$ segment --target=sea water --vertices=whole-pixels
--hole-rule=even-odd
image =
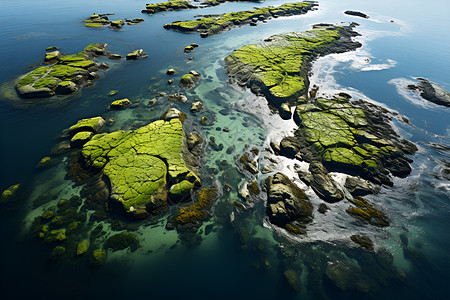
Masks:
[[[449,261],[449,182],[435,176],[442,168],[442,161],[450,161],[449,152],[429,147],[430,142],[449,146],[449,109],[429,103],[402,88],[418,77],[425,77],[450,91],[449,23],[446,15],[450,6],[446,1],[319,1],[319,9],[300,16],[274,19],[254,27],[246,26],[204,39],[197,34],[185,34],[163,29],[162,25],[178,20],[193,19],[196,14],[211,14],[251,9],[256,6],[279,5],[288,1],[269,0],[262,3],[228,3],[210,8],[146,15],[140,14],[146,1],[61,1],[3,0],[0,4],[0,67],[0,83],[9,83],[43,60],[45,47],[58,45],[64,53],[77,53],[90,43],[107,42],[109,51],[123,55],[141,47],[150,57],[137,61],[105,61],[111,66],[92,87],[85,87],[77,95],[52,105],[41,102],[28,108],[7,99],[0,100],[0,124],[1,190],[19,182],[26,188],[27,197],[0,211],[0,234],[2,241],[0,256],[2,298],[53,297],[75,299],[139,297],[176,299],[244,298],[265,299],[316,298],[341,299],[366,297],[375,298],[445,299],[450,296],[447,289]],[[254,147],[261,149],[260,160],[274,171],[284,172],[309,194],[315,208],[321,201],[295,176],[295,161],[275,156],[276,164],[264,159],[269,142],[278,141],[295,127],[292,121],[283,121],[269,109],[264,99],[229,84],[222,60],[235,49],[278,33],[308,30],[315,23],[347,24],[357,21],[363,47],[353,52],[322,57],[312,66],[311,83],[320,86],[319,94],[328,95],[343,91],[358,99],[373,101],[409,119],[409,124],[393,120],[399,134],[418,145],[411,175],[404,179],[395,179],[393,188],[382,188],[381,194],[369,197],[388,215],[391,225],[386,229],[362,227],[342,213],[349,204],[337,203],[333,212],[308,224],[307,237],[296,238],[271,225],[265,218],[264,199],[257,201],[251,209],[241,212],[233,210],[232,201],[238,199],[236,188],[247,179],[237,171],[235,162],[244,152]],[[151,108],[144,107],[158,92],[174,93],[180,91],[176,84],[168,86],[165,71],[173,67],[181,74],[194,70],[202,73],[202,80],[196,88],[186,93],[190,101],[197,98],[205,103],[205,115],[214,122],[212,126],[199,127],[196,120],[188,118],[186,126],[199,131],[206,139],[214,135],[217,144],[224,144],[223,152],[206,147],[203,172],[206,182],[236,187],[228,196],[219,197],[213,216],[202,228],[201,244],[184,244],[175,231],[165,231],[165,216],[135,230],[142,247],[133,253],[128,250],[109,253],[107,261],[101,268],[95,268],[74,258],[68,262],[56,262],[49,259],[48,249],[29,236],[28,229],[33,218],[42,213],[43,207],[33,209],[31,204],[42,192],[54,197],[47,205],[55,205],[58,200],[80,194],[80,188],[65,178],[64,162],[46,171],[36,170],[34,165],[60,141],[55,138],[79,119],[100,115],[117,121],[109,130],[130,129],[137,124],[153,122],[171,105],[190,115],[188,106],[163,102]],[[316,272],[319,267],[341,259],[359,262],[369,278],[379,279],[374,257],[352,245],[348,238],[353,233],[364,233],[375,241],[378,259],[385,250],[393,256],[394,264],[404,275],[404,280],[365,294],[350,291],[342,292],[327,285],[325,276]],[[87,28],[80,22],[94,13],[116,13],[111,19],[144,17],[143,23],[118,30]],[[110,90],[119,90],[117,97],[142,102],[138,108],[116,112],[107,111],[107,107],[113,99],[106,96]],[[296,269],[299,283],[296,291],[287,283],[284,271]],[[368,20],[342,14],[346,10],[360,10],[371,16]],[[189,54],[183,53],[184,47],[194,42],[201,46]],[[405,236],[412,255],[405,255]],[[207,225],[214,226],[211,233],[204,232]],[[234,146],[230,155],[224,151]],[[256,177],[262,183],[265,176]]]

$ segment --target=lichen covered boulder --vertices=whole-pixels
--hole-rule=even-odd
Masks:
[[[194,175],[185,159],[192,159],[192,155],[188,151],[185,144],[183,127],[180,119],[176,118],[169,121],[160,120],[133,131],[117,131],[112,133],[95,135],[90,141],[83,146],[82,154],[86,160],[87,165],[103,171],[104,175],[108,177],[111,184],[111,200],[118,201],[126,212],[137,218],[147,217],[151,212],[159,212],[167,207],[167,188],[186,180],[192,183],[198,182],[198,178]],[[191,191],[183,189],[187,193]]]
[[[122,99],[121,99],[113,101],[109,106],[110,109],[123,109],[131,105],[132,104],[130,100],[126,98]]]
[[[246,86],[256,93],[263,93],[273,106],[280,108],[283,103],[296,104],[299,97],[306,94],[309,86],[307,73],[312,61],[319,56],[331,53],[339,53],[354,50],[362,45],[358,42],[353,42],[351,37],[359,35],[349,27],[320,24],[313,26],[313,29],[305,32],[294,32],[272,36],[257,44],[246,45],[234,51],[225,58],[225,66],[232,82],[242,86]],[[282,111],[289,109],[285,106]]]
[[[98,116],[99,117],[88,118],[79,120],[75,125],[71,126],[68,130],[70,135],[72,136],[79,132],[85,131],[89,131],[95,133],[102,129],[106,122],[102,117]]]
[[[41,66],[19,77],[15,84],[15,88],[22,98],[35,98],[50,97],[56,94],[70,94],[78,91],[81,85],[91,78],[92,70],[96,68],[96,64],[92,59],[98,56],[106,54],[105,49],[107,44],[103,43],[90,44],[82,51],[76,54],[62,55],[57,51],[46,54],[45,62],[55,64]]]
[[[148,54],[141,49],[138,49],[126,55],[126,59],[129,60],[135,60],[140,58],[144,58],[148,57]]]

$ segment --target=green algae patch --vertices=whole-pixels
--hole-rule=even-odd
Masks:
[[[313,26],[312,30],[303,32],[282,34],[272,36],[257,44],[247,45],[235,50],[225,58],[225,65],[231,80],[242,86],[246,85],[254,91],[264,93],[269,102],[276,107],[281,107],[281,103],[295,104],[298,98],[305,95],[309,86],[307,73],[313,60],[319,56],[335,52],[343,52],[353,50],[362,45],[351,41],[352,36],[359,35],[350,27],[334,26],[321,24]]]
[[[15,88],[22,98],[37,98],[50,97],[56,94],[67,94],[78,91],[79,86],[90,79],[92,68],[97,68],[96,64],[92,59],[100,55],[105,55],[104,47],[106,47],[106,43],[96,43],[88,46],[82,51],[76,54],[61,55],[59,51],[55,51],[50,53],[46,53],[45,63],[55,62],[53,64],[39,67],[19,77],[15,84]],[[67,83],[63,82],[67,79]]]
[[[167,187],[175,185],[175,191],[178,184],[186,179],[193,183],[196,178],[187,166],[184,157],[187,152],[184,140],[184,133],[181,121],[176,118],[169,121],[159,120],[136,130],[127,132],[119,131],[107,134],[98,134],[83,146],[82,153],[89,165],[102,170],[104,175],[108,176],[111,186],[111,198],[121,203],[125,211],[132,214],[138,218],[146,217],[150,212],[156,212],[167,207]],[[182,191],[187,193],[191,190],[184,188],[184,182]]]
[[[79,243],[78,242],[76,254],[79,256],[80,256],[87,252],[89,247],[89,243],[88,239],[84,239],[84,240]]]
[[[107,256],[107,254],[106,250],[99,249],[95,249],[97,250],[94,250],[90,258],[90,263],[95,266],[99,266],[103,265],[106,260]]]
[[[249,24],[255,25],[257,20],[261,21],[269,19],[273,17],[298,15],[303,14],[312,9],[316,4],[304,1],[306,2],[301,2],[284,4],[278,7],[269,7],[257,8],[253,10],[227,13],[216,16],[209,16],[197,19],[198,20],[181,21],[177,21],[170,24],[165,24],[164,29],[170,29],[182,32],[200,32],[202,37],[206,37],[224,32],[234,27]]]
[[[182,10],[189,9],[194,9],[198,7],[193,5],[189,2],[191,1],[183,0],[172,0],[174,1],[169,1],[160,3],[152,4],[146,4],[146,9],[145,9],[141,11],[142,13],[153,14],[164,11]]]

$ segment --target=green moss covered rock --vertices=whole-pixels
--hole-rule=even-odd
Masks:
[[[63,55],[58,51],[46,53],[45,63],[54,63],[54,64],[39,67],[19,77],[15,84],[15,88],[22,98],[39,98],[52,96],[56,93],[61,94],[67,94],[76,92],[83,83],[91,76],[90,69],[96,67],[96,63],[91,59],[107,53],[105,51],[106,43],[98,43],[89,45],[82,51],[76,54]]]
[[[273,106],[280,108],[283,103],[295,104],[299,97],[306,94],[309,86],[307,73],[312,61],[320,55],[336,52],[338,53],[353,50],[361,46],[359,42],[351,42],[351,36],[359,35],[349,27],[325,25],[315,25],[312,30],[304,32],[296,32],[272,36],[257,44],[246,45],[234,51],[225,58],[225,65],[232,81],[240,85],[245,85],[255,92],[262,92]]]
[[[127,107],[131,105],[132,104],[130,100],[126,98],[122,99],[121,99],[113,101],[109,106],[110,109],[122,109]]]
[[[184,0],[171,0],[173,1],[161,2],[163,3],[150,4],[146,4],[146,9],[145,9],[141,11],[142,13],[153,14],[164,11],[180,10],[189,9],[194,9],[198,7],[193,5],[192,5],[190,1]]]
[[[16,184],[14,185],[13,185],[4,190],[1,194],[0,200],[0,204],[2,203],[6,203],[14,199],[17,195],[20,189],[21,185],[20,184]]]
[[[119,131],[108,134],[97,134],[87,143],[83,147],[82,153],[89,165],[101,170],[109,179],[111,183],[111,198],[121,203],[125,211],[132,214],[136,217],[146,217],[150,212],[159,210],[167,207],[167,187],[181,182],[185,179],[193,183],[197,180],[185,162],[185,158],[190,156],[185,146],[182,122],[178,119],[172,119],[168,121],[160,120],[130,132]]]
[[[217,187],[213,186],[215,187],[201,189],[200,191],[196,193],[194,202],[187,206],[180,208],[176,215],[175,214],[174,223],[181,226],[188,227],[194,226],[195,227],[199,227],[204,220],[208,217],[208,212],[214,203],[217,197]]]
[[[76,254],[79,256],[80,256],[87,252],[89,247],[89,241],[88,239],[84,239],[84,240],[78,243],[77,248]]]
[[[299,15],[305,13],[313,8],[316,4],[304,1],[306,2],[289,3],[276,7],[268,7],[256,8],[253,10],[227,13],[216,16],[208,16],[190,21],[177,21],[170,24],[165,24],[163,28],[186,32],[201,32],[201,37],[205,37],[221,33],[234,27],[254,23],[255,18],[261,21],[280,16],[286,16]],[[188,52],[189,52],[194,48],[192,47]]]
[[[74,136],[76,133],[85,131],[89,131],[95,133],[102,129],[106,122],[102,117],[98,116],[99,117],[88,118],[79,120],[75,125],[71,126],[68,130],[70,136]]]

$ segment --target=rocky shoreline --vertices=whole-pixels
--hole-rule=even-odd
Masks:
[[[165,24],[163,28],[184,32],[199,32],[201,37],[204,38],[230,30],[235,27],[238,27],[250,24],[252,26],[256,26],[259,21],[265,22],[270,19],[280,17],[298,15],[304,14],[313,9],[317,4],[305,1],[305,2],[290,3],[275,7],[265,7],[257,8],[254,10],[227,13],[220,15],[209,15],[195,20],[187,21],[177,21],[170,24]]]

